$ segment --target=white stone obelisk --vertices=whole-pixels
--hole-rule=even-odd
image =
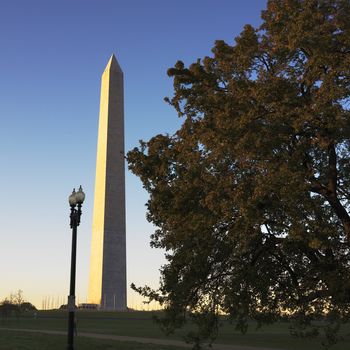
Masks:
[[[95,183],[92,235],[88,299],[90,303],[99,304],[102,309],[119,310],[126,310],[127,306],[126,291],[126,244],[125,209],[124,121],[123,73],[114,55],[112,55],[102,75],[101,84],[100,106]]]

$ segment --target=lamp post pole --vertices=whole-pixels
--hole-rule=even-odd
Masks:
[[[70,285],[70,293],[68,297],[68,343],[67,350],[74,350],[74,334],[75,312],[75,290],[76,268],[76,256],[77,234],[77,228],[80,224],[81,210],[82,204],[85,198],[81,185],[77,193],[74,189],[72,193],[69,197],[69,203],[71,208],[70,219],[70,226],[72,230],[72,243],[71,262]]]

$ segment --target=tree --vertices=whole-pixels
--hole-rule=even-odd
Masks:
[[[12,312],[14,312],[18,320],[20,316],[22,311],[22,306],[24,302],[23,296],[23,292],[22,290],[18,290],[16,294],[12,293],[11,293],[9,298],[6,298],[0,302],[0,308],[3,320],[4,319],[6,319],[12,315]]]
[[[151,237],[151,246],[166,249],[167,264],[162,267],[160,290],[154,291],[147,287],[136,289],[145,296],[164,304],[167,316],[162,324],[169,330],[182,325],[190,314],[199,326],[199,333],[192,336],[195,340],[216,336],[218,313],[226,313],[244,332],[249,317],[263,323],[274,321],[282,314],[287,314],[306,327],[313,318],[326,315],[329,321],[348,320],[350,313],[350,189],[350,4],[348,0],[270,0],[262,14],[263,24],[257,29],[247,24],[232,46],[222,41],[216,41],[212,57],[206,57],[187,67],[180,61],[167,74],[174,79],[174,97],[166,99],[185,121],[174,135],[158,135],[128,153],[129,168],[139,177],[149,194],[147,218],[158,227]],[[332,323],[326,323],[325,332],[330,342],[335,341]]]
[[[13,311],[16,311],[16,306],[10,302],[11,301],[6,298],[0,302],[0,310],[2,318],[3,321],[7,320],[11,315]]]
[[[21,305],[21,310],[25,312],[36,311],[37,311],[37,308],[32,303],[24,301]]]
[[[25,301],[23,296],[23,292],[22,290],[18,290],[15,294],[13,293],[10,294],[10,302],[15,305],[19,308],[21,308],[21,307],[24,302]]]
[[[9,297],[4,299],[0,303],[0,309],[2,316],[3,319],[6,319],[11,316],[13,312],[14,312],[18,320],[23,311],[31,311],[36,310],[35,306],[28,302],[26,302],[23,296],[23,290],[19,290],[15,293],[11,293]]]

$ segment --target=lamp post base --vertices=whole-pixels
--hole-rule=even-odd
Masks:
[[[75,313],[70,311],[69,313],[68,320],[68,343],[67,350],[74,350],[73,342],[74,340],[74,323]]]

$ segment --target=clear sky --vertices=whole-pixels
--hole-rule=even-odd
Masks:
[[[71,236],[69,225],[69,208],[67,199],[73,188],[81,184],[86,194],[81,225],[78,230],[77,279],[76,294],[79,302],[85,302],[87,294],[94,185],[100,86],[100,77],[111,54],[115,54],[124,72],[125,88],[125,125],[126,151],[138,145],[138,139],[146,140],[159,133],[173,133],[181,123],[174,110],[163,101],[163,97],[172,95],[172,82],[165,72],[179,59],[188,64],[209,54],[215,40],[222,39],[231,44],[246,24],[259,25],[261,10],[266,6],[266,0],[54,0],[0,0],[0,195],[0,300],[19,289],[23,290],[25,298],[41,308],[43,299],[56,303],[63,301],[69,290],[69,279]],[[127,171],[126,178],[128,284],[158,286],[159,268],[164,261],[162,252],[149,247],[149,237],[154,228],[145,219],[147,195],[138,179]],[[129,293],[129,307],[139,306],[140,300],[134,293]]]

